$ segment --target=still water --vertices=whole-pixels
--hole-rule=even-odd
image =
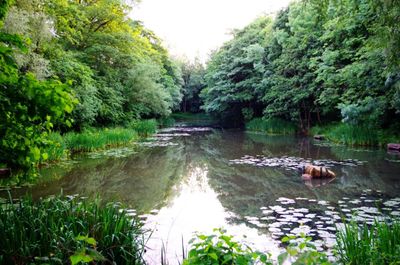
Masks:
[[[116,149],[77,157],[73,160],[42,169],[43,181],[33,187],[12,190],[14,197],[30,192],[34,198],[57,194],[62,190],[64,195],[94,196],[99,195],[104,201],[118,201],[124,203],[126,207],[136,209],[148,228],[153,231],[148,243],[147,258],[149,264],[159,264],[160,250],[163,245],[172,265],[182,253],[182,241],[185,246],[195,231],[210,233],[213,228],[222,227],[253,248],[279,254],[279,240],[283,235],[304,232],[312,236],[320,250],[330,251],[334,244],[335,226],[345,218],[357,218],[359,222],[370,221],[388,215],[400,215],[400,156],[378,149],[358,149],[335,145],[311,139],[288,136],[267,136],[236,130],[223,130],[207,128],[175,127],[161,131],[152,140],[133,147]],[[304,182],[295,166],[310,162],[327,166],[337,174],[336,179],[322,182]]]

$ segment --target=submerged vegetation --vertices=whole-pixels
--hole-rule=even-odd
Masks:
[[[23,199],[16,203],[8,203],[0,206],[0,235],[2,239],[0,245],[0,264],[35,264],[39,263],[62,264],[68,264],[71,256],[80,257],[87,261],[96,258],[110,263],[123,264],[143,264],[144,242],[144,231],[139,221],[130,217],[115,204],[101,206],[100,201],[91,201],[76,199],[68,199],[59,197],[40,200],[35,202],[28,198]]]

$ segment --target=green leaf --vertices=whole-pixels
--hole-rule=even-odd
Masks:
[[[91,237],[89,239],[89,237],[84,240],[89,244],[93,246],[95,246],[97,243],[95,239]]]
[[[209,256],[213,259],[217,261],[218,261],[218,257],[216,253],[209,253],[208,256]]]
[[[278,256],[278,264],[281,265],[283,264],[288,257],[289,254],[286,252],[283,253]]]

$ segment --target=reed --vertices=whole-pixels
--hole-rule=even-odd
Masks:
[[[116,205],[101,205],[99,200],[92,201],[73,199],[68,199],[60,197],[53,197],[35,202],[28,198],[23,199],[16,203],[7,203],[0,207],[0,235],[1,239],[0,248],[0,264],[35,264],[39,263],[56,264],[68,264],[71,256],[83,247],[79,237],[86,236],[94,239],[96,243],[95,250],[105,258],[107,264],[144,264],[142,256],[144,252],[144,233],[142,226],[138,220],[130,218],[124,211],[120,211]]]
[[[157,121],[158,125],[161,127],[170,127],[174,126],[175,122],[176,122],[174,118],[170,117],[162,117],[164,118],[159,118]]]
[[[154,119],[151,119],[147,120],[136,120],[129,123],[128,127],[136,131],[140,136],[145,137],[155,133],[157,129],[158,124],[156,120]]]
[[[127,144],[137,139],[138,138],[138,134],[135,130],[122,128],[114,128],[112,129],[93,130],[89,130],[79,133],[71,132],[64,135],[64,140],[68,149],[72,152],[87,152],[104,149],[106,148],[115,147]]]
[[[42,150],[42,152],[46,153],[48,157],[47,160],[48,162],[58,161],[66,157],[66,156],[68,152],[66,145],[63,138],[60,134],[56,132],[53,132],[48,135],[48,140],[46,145]],[[44,162],[46,161],[41,161]]]
[[[396,220],[392,222],[375,222],[371,227],[365,224],[360,227],[354,223],[346,224],[344,230],[339,231],[337,235],[337,257],[342,264],[350,264],[354,265],[363,264],[399,264],[400,260],[400,222]]]
[[[352,146],[375,146],[379,144],[378,131],[377,129],[366,126],[356,126],[342,123],[334,127],[329,130],[326,135],[329,140],[339,143]]]
[[[255,118],[246,124],[246,129],[249,131],[261,132],[272,135],[284,135],[295,134],[296,132],[296,126],[290,122],[281,119],[275,118],[265,119],[259,118]]]

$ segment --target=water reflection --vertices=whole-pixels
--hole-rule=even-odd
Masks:
[[[168,260],[173,264],[181,260],[182,255],[182,242],[186,242],[192,237],[194,231],[205,233],[211,233],[213,228],[224,227],[231,234],[242,240],[246,237],[245,243],[254,245],[258,249],[276,252],[277,246],[271,242],[269,244],[267,238],[261,234],[256,229],[248,227],[244,224],[236,226],[227,224],[227,220],[233,217],[233,213],[226,211],[219,198],[217,192],[209,185],[208,168],[207,164],[190,163],[178,190],[178,195],[165,207],[160,210],[157,215],[149,215],[146,227],[154,231],[148,245],[147,258],[148,264],[160,264],[160,250],[163,246],[166,250]],[[185,243],[183,247],[187,247]]]
[[[263,212],[271,206],[276,206],[278,198],[296,199],[296,208],[287,207],[280,218],[285,218],[291,211],[295,214],[297,208],[301,209],[305,208],[317,218],[329,218],[310,222],[309,227],[318,228],[318,222],[331,222],[332,217],[320,216],[330,207],[338,207],[339,201],[347,201],[340,207],[347,215],[356,199],[367,189],[380,190],[379,200],[398,196],[400,189],[400,157],[388,154],[384,150],[348,148],[315,141],[311,139],[286,136],[269,136],[245,133],[241,131],[185,131],[185,135],[172,135],[182,133],[179,129],[165,132],[169,139],[163,139],[165,145],[150,144],[142,149],[118,151],[80,157],[65,165],[61,164],[41,170],[45,180],[33,187],[13,190],[12,194],[15,198],[29,192],[36,198],[59,193],[62,188],[65,195],[78,194],[85,196],[94,196],[98,194],[104,201],[122,201],[127,207],[137,209],[139,214],[145,213],[148,220],[147,226],[155,231],[149,244],[148,257],[155,264],[159,264],[161,246],[163,241],[167,249],[167,254],[171,261],[176,261],[175,257],[181,255],[182,239],[187,242],[194,231],[212,232],[212,228],[224,226],[230,233],[239,236],[246,234],[246,241],[256,245],[255,249],[266,250],[277,249],[271,238],[276,227],[271,230],[268,224],[279,217],[274,209],[275,216],[266,216]],[[230,161],[247,156],[261,156],[278,158],[288,156],[304,159],[340,161],[354,159],[365,162],[352,166],[337,164],[331,167],[338,177],[329,183],[304,183],[299,172],[287,168],[254,166],[250,164],[232,164]],[[291,224],[285,224],[279,233],[285,233],[293,228]],[[369,197],[362,202],[362,207],[372,207]],[[318,202],[330,201],[332,205],[327,206]],[[400,210],[392,208],[386,211],[396,213]],[[115,152],[119,156],[109,156]],[[0,195],[7,198],[6,193]],[[312,219],[304,214],[304,218]]]

